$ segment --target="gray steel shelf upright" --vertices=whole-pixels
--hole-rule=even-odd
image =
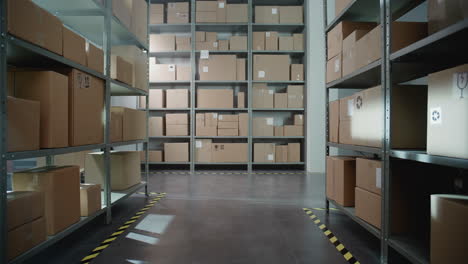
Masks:
[[[126,29],[112,13],[112,0],[105,1],[105,7],[97,0],[68,1],[58,0],[34,0],[35,3],[56,16],[67,26],[74,30],[93,43],[102,47],[105,55],[105,74],[99,73],[40,47],[17,38],[9,34],[7,28],[7,0],[0,0],[0,59],[0,167],[0,246],[0,263],[21,263],[67,236],[98,217],[105,214],[107,223],[112,222],[112,207],[139,190],[144,187],[147,195],[148,170],[148,163],[145,164],[144,181],[137,185],[122,192],[112,192],[110,188],[110,151],[112,147],[128,145],[143,144],[143,149],[148,150],[148,138],[141,140],[125,142],[111,143],[109,120],[112,96],[144,96],[148,99],[148,93],[130,86],[111,79],[110,74],[110,61],[111,49],[113,45],[134,45],[143,50],[147,50],[149,41],[147,37],[145,43],[140,42],[133,33]],[[54,236],[49,236],[46,241],[28,251],[11,261],[7,261],[7,202],[7,161],[42,157],[46,157],[47,165],[53,165],[53,156],[87,150],[97,150],[104,149],[105,165],[106,174],[104,188],[103,208],[90,217],[82,217],[80,221]],[[105,84],[105,109],[104,142],[100,144],[63,148],[16,152],[7,152],[8,137],[7,132],[7,71],[9,65],[21,67],[32,67],[48,69],[55,67],[72,67],[104,80]],[[149,9],[146,15],[149,16]]]
[[[306,55],[307,39],[306,27],[308,18],[304,14],[304,24],[254,24],[254,5],[303,5],[305,11],[310,1],[298,0],[236,0],[231,3],[248,3],[248,23],[195,23],[196,0],[186,0],[190,5],[190,24],[155,24],[149,26],[150,34],[171,34],[190,33],[192,49],[188,51],[174,51],[150,53],[149,57],[178,58],[189,58],[192,71],[192,77],[190,81],[170,81],[151,83],[152,85],[167,86],[186,85],[190,90],[190,107],[186,109],[151,109],[149,111],[159,113],[188,111],[190,116],[190,137],[158,137],[150,138],[151,141],[163,142],[176,139],[180,142],[189,142],[190,148],[189,154],[190,162],[177,163],[175,164],[187,166],[192,173],[197,169],[197,165],[215,168],[226,165],[238,165],[250,172],[255,170],[254,165],[260,165],[264,167],[270,165],[276,169],[293,165],[297,168],[305,169],[305,162],[272,164],[253,162],[253,145],[255,139],[262,139],[281,140],[285,142],[302,142],[302,161],[306,160],[306,136],[300,137],[254,137],[252,127],[253,113],[303,113],[306,123],[307,89],[307,81],[253,81],[253,54],[289,54],[293,58],[302,58],[305,72],[307,67]],[[200,53],[195,44],[195,31],[206,31],[238,33],[246,34],[248,38],[248,48],[244,51],[209,51],[213,54],[236,54],[246,56],[247,60],[247,81],[204,81],[196,79],[197,71],[197,57]],[[203,137],[195,136],[195,114],[200,111],[247,113],[249,117],[249,128],[247,137]],[[252,88],[254,83],[268,83],[274,85],[286,85],[291,84],[304,85],[304,108],[278,109],[253,109],[252,104]],[[223,139],[228,140],[232,139],[241,140],[248,143],[248,163],[209,163],[195,162],[195,141],[200,138]],[[241,85],[246,86],[247,96],[247,107],[242,109],[237,108],[229,109],[206,109],[196,108],[196,87],[204,85],[214,86],[219,85]],[[304,51],[253,51],[253,31],[276,31],[288,33],[304,33]],[[161,168],[165,165],[174,165],[175,163],[157,162],[152,164]],[[167,3],[169,0],[152,0],[151,3]],[[306,128],[303,135],[307,135]],[[304,127],[308,127],[305,122]],[[228,0],[228,4],[232,2]]]
[[[390,232],[392,212],[391,207],[391,199],[392,165],[397,159],[417,162],[424,167],[424,163],[462,169],[468,169],[468,160],[431,155],[421,150],[407,150],[391,149],[391,143],[392,85],[409,81],[426,76],[431,73],[450,68],[468,62],[468,55],[457,52],[461,47],[467,46],[468,20],[459,22],[393,53],[391,51],[391,22],[397,19],[423,2],[425,0],[385,0],[381,1],[369,0],[353,0],[332,22],[328,23],[327,18],[327,0],[323,0],[325,27],[325,48],[327,44],[327,33],[335,26],[342,21],[358,21],[379,22],[382,27],[382,59],[368,65],[349,75],[325,85],[326,93],[326,155],[330,155],[330,148],[349,150],[382,157],[383,174],[382,195],[381,231],[356,216],[352,207],[344,207],[329,199],[325,199],[327,212],[331,203],[345,214],[372,234],[378,237],[381,245],[380,252],[380,263],[390,263],[390,248],[412,263],[429,264],[429,252],[424,243],[402,235],[394,235]],[[385,109],[383,117],[384,123],[383,148],[375,148],[334,143],[328,142],[329,136],[328,126],[329,122],[329,93],[331,89],[364,89],[381,84],[383,90],[382,97]]]

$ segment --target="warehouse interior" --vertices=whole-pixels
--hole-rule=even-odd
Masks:
[[[468,43],[468,2],[463,0],[10,0],[0,1],[0,264],[39,263],[227,264],[276,263],[426,264],[465,263],[468,243],[468,56],[463,51]]]

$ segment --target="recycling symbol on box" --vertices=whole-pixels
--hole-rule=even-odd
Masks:
[[[361,96],[358,96],[356,99],[356,107],[357,109],[361,109],[363,104],[363,100]]]
[[[439,108],[435,108],[431,109],[431,124],[441,124],[442,120],[442,117],[441,108],[437,107]]]
[[[440,119],[440,112],[439,112],[436,110],[435,109],[432,113],[432,119],[435,123],[436,122]]]

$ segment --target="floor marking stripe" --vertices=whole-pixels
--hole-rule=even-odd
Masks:
[[[152,207],[161,199],[166,196],[166,193],[150,193],[158,196],[155,197],[139,211],[135,215],[125,222],[123,226],[119,227],[116,232],[113,233],[97,247],[88,255],[81,260],[80,264],[89,264],[93,260],[114,241],[127,229],[141,217],[146,211]]]
[[[340,252],[347,262],[351,264],[360,264],[357,260],[351,253],[350,251],[345,248],[344,244],[342,244],[336,236],[327,228],[325,224],[321,224],[320,220],[316,217],[312,210],[307,208],[303,208],[304,211],[309,218],[313,220],[313,219],[317,218],[317,219],[313,221],[321,230],[324,234],[329,240],[336,248],[338,252]],[[332,209],[331,207],[330,210]]]

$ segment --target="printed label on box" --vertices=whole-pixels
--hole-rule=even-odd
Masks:
[[[380,189],[381,189],[382,183],[382,172],[381,168],[376,168],[376,187]]]
[[[340,70],[340,60],[338,59],[336,60],[335,61],[335,73],[339,72]]]
[[[265,78],[265,71],[259,71],[258,74],[258,78]]]
[[[272,94],[273,96],[274,92],[273,90],[269,90],[268,92],[271,96]]]
[[[267,120],[267,125],[273,125],[274,121],[274,119],[272,118],[267,118],[266,122]]]
[[[196,148],[202,148],[202,145],[203,147],[202,141],[196,141]]]
[[[274,159],[274,155],[272,154],[268,154],[267,158],[269,161],[273,161]]]
[[[272,14],[275,15],[278,13],[278,9],[276,8],[272,8]]]
[[[348,110],[347,112],[348,116],[353,116],[354,112],[354,99],[350,99],[349,101],[348,99]]]
[[[203,66],[203,72],[207,73],[208,71],[209,73],[209,67],[207,66]]]
[[[209,50],[201,50],[200,57],[200,59],[209,59]]]
[[[223,120],[223,116],[221,114],[218,119],[221,120]]]
[[[430,124],[433,125],[438,125],[442,124],[442,112],[441,107],[437,107],[435,108],[431,108],[429,114],[430,114],[429,118],[430,120]]]
[[[270,37],[271,35],[271,33],[270,32],[266,32],[266,37]]]
[[[213,47],[217,48],[218,46],[218,42],[213,42]]]
[[[454,73],[453,76],[453,80],[452,93],[454,98],[457,99],[463,99],[468,98],[468,72],[463,72],[459,73]]]
[[[217,119],[218,118],[218,114],[217,113],[213,113],[213,118]]]
[[[175,65],[174,64],[170,64],[169,66],[168,64],[168,71],[170,72],[174,72],[175,70]]]
[[[225,3],[223,2],[219,3],[218,4],[218,8],[225,8]]]
[[[299,115],[299,119],[302,120],[303,118],[303,116],[301,115]]]

